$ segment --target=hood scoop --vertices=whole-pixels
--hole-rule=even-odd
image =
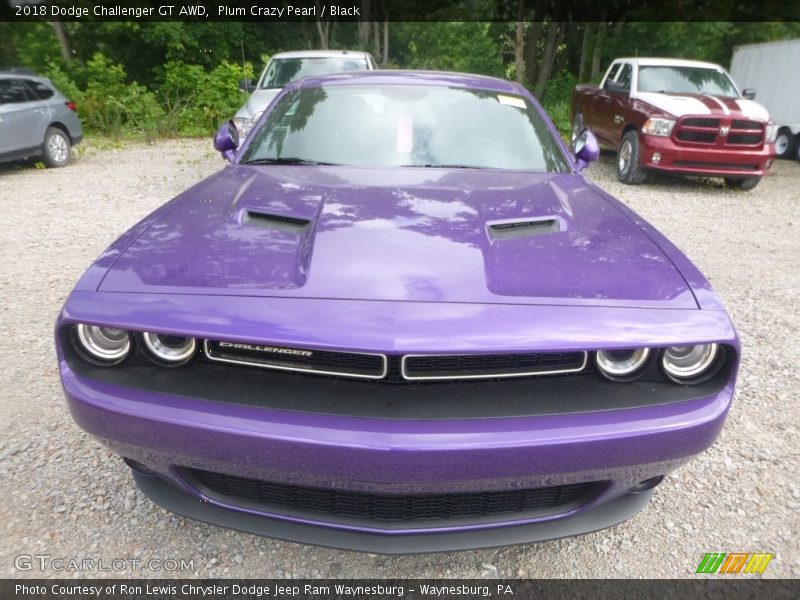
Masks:
[[[558,232],[562,230],[562,223],[560,219],[552,218],[547,218],[543,219],[530,219],[490,223],[487,226],[490,234],[493,239],[498,240],[512,239],[524,237],[529,237]]]
[[[243,211],[242,220],[243,224],[265,227],[281,231],[298,234],[304,233],[308,229],[311,224],[311,220],[248,209]]]

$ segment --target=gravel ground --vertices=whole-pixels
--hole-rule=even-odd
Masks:
[[[170,141],[153,145],[125,144],[120,147],[84,147],[79,159],[67,169],[41,170],[32,165],[0,166],[0,209],[5,218],[0,233],[0,307],[5,344],[0,345],[0,487],[0,577],[80,576],[50,569],[17,570],[14,558],[20,555],[116,560],[185,559],[195,568],[179,572],[156,568],[99,573],[103,575],[214,577],[691,577],[705,551],[764,551],[776,553],[764,576],[800,577],[800,458],[797,444],[800,404],[796,401],[799,327],[798,300],[800,241],[800,163],[781,162],[753,193],[727,191],[718,180],[696,181],[662,178],[635,188],[616,183],[610,156],[590,168],[588,175],[656,225],[702,268],[726,303],[742,338],[744,353],[736,399],[722,436],[711,450],[669,477],[644,512],[619,526],[593,534],[541,544],[480,551],[391,558],[311,547],[238,533],[187,520],[154,506],[137,490],[121,461],[74,425],[61,396],[51,329],[65,298],[86,267],[119,234],[170,197],[223,166],[207,141]]]

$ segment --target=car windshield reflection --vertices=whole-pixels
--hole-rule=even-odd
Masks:
[[[507,169],[543,172],[567,172],[568,165],[557,142],[542,118],[528,101],[519,96],[483,90],[437,86],[407,85],[359,85],[335,86],[299,88],[287,93],[278,103],[243,155],[242,162],[249,164],[290,160],[294,162],[356,166]]]

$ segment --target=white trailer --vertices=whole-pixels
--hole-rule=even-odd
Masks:
[[[794,156],[800,161],[800,39],[745,45],[735,47],[731,64],[730,73],[741,89],[755,89],[757,101],[768,109],[772,121],[780,126],[775,144],[776,155],[786,157]]]

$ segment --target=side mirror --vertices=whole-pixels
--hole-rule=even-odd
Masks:
[[[576,167],[579,172],[585,169],[588,165],[599,157],[599,145],[596,138],[588,129],[584,129],[574,140],[572,149],[576,160]]]
[[[241,91],[249,93],[255,90],[255,86],[252,79],[242,79],[238,81],[239,88]]]
[[[606,91],[613,93],[623,93],[627,95],[629,92],[629,87],[623,83],[607,80],[604,87]]]
[[[230,162],[232,161],[236,150],[239,144],[239,137],[237,129],[232,121],[228,121],[221,126],[217,131],[214,137],[213,144],[215,149],[220,152],[223,158]]]
[[[744,89],[742,93],[743,97],[747,99],[753,100],[756,96],[756,90],[754,89]]]

